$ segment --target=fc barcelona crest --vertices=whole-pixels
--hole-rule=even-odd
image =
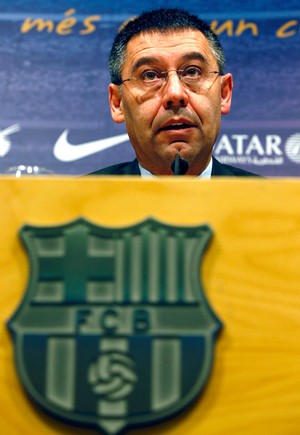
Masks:
[[[200,263],[202,255],[211,237],[209,226],[183,227],[166,225],[151,219],[134,226],[123,228],[98,227],[82,218],[69,224],[55,227],[43,227],[25,226],[20,232],[30,258],[31,269],[28,289],[20,306],[8,323],[13,335],[16,364],[19,376],[28,394],[45,410],[55,417],[76,425],[98,428],[101,433],[112,434],[124,433],[129,427],[144,426],[170,418],[191,404],[201,391],[207,380],[212,366],[215,340],[222,325],[208,304],[200,280]]]

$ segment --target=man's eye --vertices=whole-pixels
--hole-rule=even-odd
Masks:
[[[141,75],[141,79],[144,81],[148,82],[157,80],[161,78],[161,76],[158,72],[153,70],[148,70],[150,71],[146,71]]]
[[[185,77],[193,78],[197,78],[202,76],[202,70],[198,67],[194,66],[190,66],[190,67],[185,68],[182,73],[182,76]]]

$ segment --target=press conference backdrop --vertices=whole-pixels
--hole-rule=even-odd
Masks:
[[[149,1],[87,0],[0,0],[0,173],[6,173],[18,165],[37,165],[58,174],[83,174],[120,161],[131,159],[134,155],[126,135],[125,125],[113,124],[108,106],[107,87],[109,80],[107,61],[114,35],[124,20],[149,8]],[[253,0],[241,2],[237,0],[210,0],[186,0],[183,7],[209,22],[219,36],[227,54],[227,72],[233,72],[235,84],[232,112],[223,119],[222,127],[213,152],[219,160],[266,176],[297,177],[300,172],[300,0]],[[151,7],[182,6],[182,0],[151,0]]]

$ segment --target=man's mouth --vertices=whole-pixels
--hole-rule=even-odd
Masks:
[[[168,125],[164,127],[160,128],[160,131],[167,131],[174,130],[176,131],[185,129],[194,127],[192,126],[194,125],[183,123],[175,123]]]

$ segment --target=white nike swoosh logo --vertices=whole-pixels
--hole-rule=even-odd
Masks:
[[[116,136],[98,140],[84,143],[78,145],[70,144],[67,138],[69,130],[65,130],[60,136],[57,140],[54,146],[53,152],[55,157],[59,160],[63,162],[70,162],[78,160],[90,155],[106,149],[112,147],[129,140],[128,135],[124,134]]]

